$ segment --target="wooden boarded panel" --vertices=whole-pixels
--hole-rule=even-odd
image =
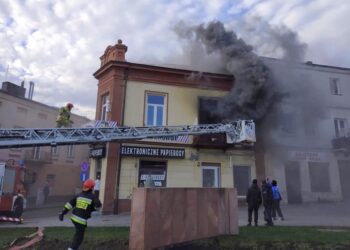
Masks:
[[[178,243],[215,236],[223,234],[238,234],[238,203],[236,190],[231,188],[136,188],[133,193],[129,249],[146,250]]]

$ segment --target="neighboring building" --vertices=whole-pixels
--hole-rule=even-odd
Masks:
[[[288,68],[299,82],[295,82],[296,86],[300,89],[299,93],[303,96],[304,100],[298,99],[294,102],[283,102],[285,117],[274,126],[278,128],[273,135],[273,142],[266,148],[265,155],[266,175],[278,181],[284,200],[290,203],[296,203],[318,201],[337,201],[350,198],[350,148],[349,131],[350,109],[350,69],[324,65],[319,65],[309,62],[304,64],[289,64]],[[273,68],[285,62],[280,60],[264,58],[265,62]],[[309,109],[313,112],[304,112]]]
[[[88,146],[84,145],[70,145],[68,146],[46,147],[35,147],[0,149],[0,162],[5,162],[25,167],[24,183],[27,193],[30,202],[35,202],[38,192],[41,192],[47,180],[50,188],[49,200],[65,199],[75,194],[77,188],[81,187],[80,175],[82,162],[88,162],[89,154]],[[30,84],[30,90],[26,98],[25,93],[24,82],[21,87],[9,82],[4,82],[0,91],[0,128],[54,128],[56,125],[56,118],[58,114],[58,108],[49,106],[32,100],[34,84]],[[90,121],[87,118],[72,114],[71,118],[74,122],[74,126],[79,126]]]
[[[237,187],[239,196],[244,196],[251,179],[256,177],[255,159],[252,145],[237,145],[227,143],[226,136],[221,134],[216,135],[188,136],[178,136],[155,140],[150,139],[131,143],[108,143],[105,149],[103,146],[92,149],[91,153],[95,158],[91,163],[91,176],[101,173],[101,186],[100,197],[102,201],[104,213],[121,212],[130,211],[131,199],[133,188],[144,185],[147,178],[151,176],[156,187]],[[118,122],[122,126],[156,126],[187,125],[220,122],[217,118],[209,112],[217,103],[217,99],[228,93],[233,85],[234,79],[232,75],[205,73],[198,74],[190,70],[170,68],[141,64],[132,63],[125,61],[126,46],[119,40],[115,46],[108,46],[104,54],[101,58],[101,68],[93,75],[99,80],[98,87],[96,113],[96,120],[104,119]]]

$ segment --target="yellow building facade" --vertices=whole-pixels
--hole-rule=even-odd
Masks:
[[[177,136],[153,139],[149,138],[139,141],[126,141],[122,143],[110,143],[106,146],[96,147],[96,151],[103,148],[105,155],[91,159],[91,176],[101,175],[101,183],[100,198],[103,204],[103,212],[108,213],[113,212],[117,213],[130,211],[132,193],[133,188],[142,186],[169,187],[237,187],[239,195],[244,195],[251,179],[256,176],[254,151],[252,145],[237,145],[228,143],[224,134],[214,134],[213,135]],[[230,75],[207,73],[200,73],[182,69],[167,68],[156,66],[130,63],[125,61],[126,46],[120,42],[114,46],[109,46],[101,58],[101,67],[94,75],[99,81],[96,119],[115,121],[121,126],[161,126],[196,125],[210,122],[214,123],[211,107],[215,101],[225,96],[232,87],[234,82],[234,77]]]

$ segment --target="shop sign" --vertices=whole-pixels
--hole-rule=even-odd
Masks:
[[[90,150],[90,158],[104,158],[106,153],[106,151],[105,147],[101,148],[94,148]]]
[[[168,148],[148,147],[128,146],[122,146],[121,149],[121,155],[126,156],[148,157],[152,157],[171,158],[184,159],[185,157],[185,149],[183,148]]]
[[[299,161],[318,162],[323,162],[327,161],[327,157],[326,157],[325,153],[316,151],[289,151],[288,155],[289,160],[295,161]]]

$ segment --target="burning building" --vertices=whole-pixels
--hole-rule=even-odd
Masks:
[[[91,164],[91,176],[101,174],[101,186],[100,197],[102,201],[104,213],[118,213],[130,210],[132,191],[134,187],[145,185],[150,177],[156,187],[236,187],[240,196],[245,197],[246,191],[251,179],[256,177],[256,170],[252,145],[238,145],[230,143],[224,135],[216,134],[201,136],[175,136],[171,138],[147,139],[141,141],[124,143],[109,143],[106,147],[102,146],[105,151],[105,155],[94,155]],[[229,93],[234,83],[234,78],[232,74],[221,74],[205,72],[199,73],[190,69],[169,68],[151,65],[131,63],[125,60],[125,54],[128,48],[119,40],[116,45],[108,47],[101,58],[101,66],[94,75],[99,80],[96,119],[103,119],[117,121],[118,125],[125,126],[188,125],[202,123],[214,123],[220,121],[219,116],[211,112],[218,105],[218,100]],[[91,151],[101,150],[98,148]]]

